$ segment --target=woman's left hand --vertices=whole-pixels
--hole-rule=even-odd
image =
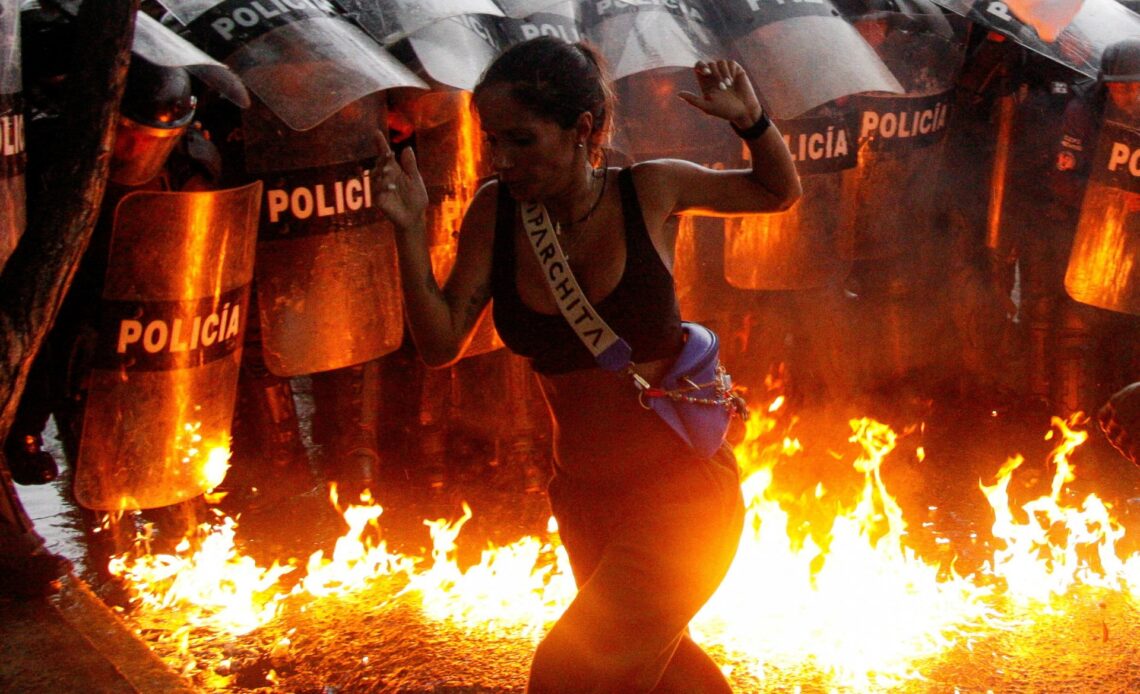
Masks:
[[[729,60],[718,60],[710,62],[700,61],[695,64],[694,71],[701,91],[700,95],[685,91],[679,92],[678,96],[685,101],[708,114],[727,120],[743,129],[749,127],[758,120],[762,113],[762,109],[749,78],[743,68],[737,62]]]

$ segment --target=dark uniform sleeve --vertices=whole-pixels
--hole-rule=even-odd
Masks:
[[[1061,138],[1056,144],[1053,166],[1049,173],[1048,182],[1058,207],[1072,211],[1079,209],[1094,150],[1097,131],[1095,114],[1091,94],[1086,90],[1075,90],[1064,111]]]

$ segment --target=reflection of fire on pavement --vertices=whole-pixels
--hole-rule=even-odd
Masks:
[[[1070,455],[1086,438],[1079,419],[1054,419],[1051,493],[1022,504],[1008,490],[1022,460],[1016,456],[1001,467],[993,484],[978,484],[993,513],[993,550],[970,574],[959,574],[953,540],[924,524],[934,550],[917,551],[901,507],[888,491],[880,469],[900,437],[886,425],[866,419],[851,421],[854,471],[862,487],[848,499],[822,482],[795,494],[774,484],[776,466],[792,464],[804,453],[776,399],[766,413],[756,407],[737,452],[748,513],[738,556],[722,587],[693,623],[695,638],[709,646],[742,691],[803,686],[829,689],[924,691],[1000,687],[1012,677],[1056,691],[1102,675],[1124,687],[1136,647],[1116,640],[1136,621],[1131,593],[1140,578],[1136,555],[1121,556],[1122,527],[1095,493],[1074,504],[1067,486],[1076,478]],[[204,528],[196,551],[186,541],[174,555],[117,556],[110,569],[130,586],[135,604],[129,616],[156,652],[202,687],[237,691],[276,683],[290,691],[331,684],[346,690],[428,690],[441,685],[483,691],[521,689],[533,646],[574,596],[573,581],[553,524],[543,533],[503,546],[489,545],[475,564],[460,566],[456,539],[473,512],[465,502],[459,519],[426,521],[433,545],[429,556],[413,557],[390,551],[380,532],[382,508],[368,495],[342,508],[333,488],[332,500],[349,528],[330,552],[261,568],[235,546],[236,522],[227,516]]]

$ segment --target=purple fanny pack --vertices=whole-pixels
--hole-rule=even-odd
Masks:
[[[640,391],[639,398],[642,406],[655,412],[691,447],[702,456],[711,457],[724,442],[731,417],[735,414],[747,417],[747,407],[743,398],[734,392],[731,378],[719,360],[719,342],[715,332],[695,322],[682,322],[685,342],[681,352],[658,386],[644,386],[636,379]]]

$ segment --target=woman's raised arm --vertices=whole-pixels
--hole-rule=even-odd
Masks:
[[[750,150],[751,169],[716,171],[681,160],[658,160],[639,166],[638,186],[651,190],[663,209],[658,210],[663,216],[686,211],[717,215],[776,212],[788,209],[800,198],[802,189],[791,154],[778,130],[764,111],[744,69],[736,61],[720,60],[711,62],[698,62],[693,68],[701,94],[684,91],[677,94],[681,99],[711,116],[728,121]]]
[[[432,367],[447,366],[459,357],[470,338],[477,320],[490,299],[491,260],[495,199],[486,186],[478,192],[464,218],[459,240],[456,261],[442,290],[433,273],[427,239],[426,218],[428,196],[412,150],[405,148],[398,161],[385,140],[381,146],[381,170],[377,186],[378,205],[396,228],[396,241],[407,322],[414,342],[423,361]]]

